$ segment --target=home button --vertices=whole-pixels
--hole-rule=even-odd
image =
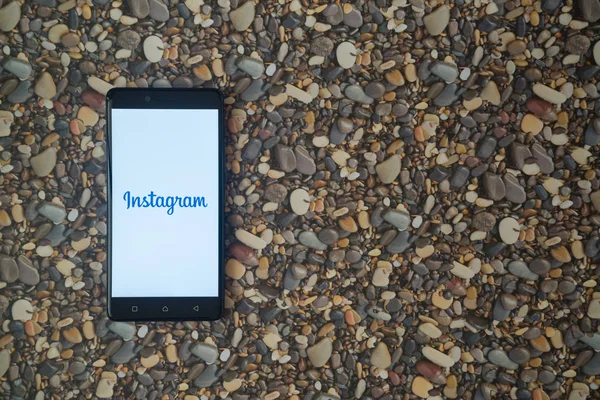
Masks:
[[[197,312],[199,311],[199,306],[197,305],[193,307],[193,310]]]
[[[169,310],[167,306],[163,306],[162,311],[163,312],[168,312]]]

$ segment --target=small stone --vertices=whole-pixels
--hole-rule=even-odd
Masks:
[[[526,201],[526,194],[524,189],[514,175],[510,173],[506,173],[503,178],[504,185],[506,192],[506,199],[514,203],[521,204]]]
[[[542,130],[544,126],[543,122],[539,118],[532,114],[526,114],[523,118],[521,122],[521,128],[524,132],[529,133],[529,132],[535,135],[539,134]]]
[[[4,227],[11,226],[12,222],[11,223],[11,219],[7,211],[5,210],[0,210],[0,226]]]
[[[600,299],[594,299],[590,301],[590,302],[587,313],[588,317],[589,317],[593,319],[600,319]]]
[[[156,21],[161,22],[165,22],[169,20],[169,11],[166,5],[160,0],[148,0],[149,6],[149,13],[150,17]]]
[[[448,83],[452,82],[457,78],[459,73],[456,65],[445,62],[436,62],[430,66],[430,72],[439,77]]]
[[[566,247],[562,246],[557,247],[550,250],[550,253],[555,260],[560,262],[565,263],[571,262],[572,259],[570,254]]]
[[[73,47],[80,43],[81,39],[77,33],[69,32],[63,35],[62,35],[60,39],[63,46],[68,47]]]
[[[429,346],[425,346],[422,350],[423,356],[435,364],[441,367],[450,368],[455,364],[455,360],[449,356]]]
[[[11,360],[10,359],[10,351],[9,349],[5,349],[1,351],[0,352],[0,378],[1,378],[5,375],[8,370],[9,369]]]
[[[158,62],[162,59],[163,55],[164,44],[160,37],[153,35],[147,37],[144,41],[143,45],[144,55],[148,61],[154,63]]]
[[[212,364],[216,362],[218,355],[218,348],[212,344],[204,343],[198,343],[190,349],[193,354],[209,364]]]
[[[372,353],[370,359],[371,364],[376,367],[383,370],[387,369],[392,363],[391,356],[387,346],[384,342],[380,341],[375,348]]]
[[[127,2],[131,11],[134,16],[141,19],[146,18],[149,14],[149,5],[148,0],[127,0]]]
[[[432,382],[436,384],[443,385],[447,383],[447,379],[444,374],[441,368],[437,365],[427,360],[421,360],[417,362],[416,367],[417,372],[423,375],[427,379]]]
[[[411,387],[412,393],[423,399],[429,398],[429,391],[434,388],[433,384],[423,377],[417,375],[413,380]]]
[[[585,20],[589,22],[594,23],[600,19],[600,0],[579,0],[578,2],[581,13]]]
[[[114,387],[117,382],[117,377],[115,373],[108,371],[104,371],[101,376],[101,378],[98,382],[96,389],[95,394],[98,398],[104,399],[108,399],[113,397],[114,391]]]
[[[553,104],[557,104],[559,105],[565,102],[567,98],[564,94],[539,83],[533,85],[532,89],[535,94],[541,98]]]
[[[480,212],[473,217],[472,224],[473,229],[485,232],[489,232],[493,229],[496,224],[496,217],[492,214],[488,212]]]
[[[307,191],[299,188],[293,191],[290,196],[290,205],[294,213],[298,215],[303,215],[307,213],[309,209],[310,203],[310,197]]]
[[[501,101],[501,96],[496,84],[493,80],[489,80],[487,84],[480,94],[481,100],[487,101],[496,106],[500,105]]]
[[[311,176],[316,173],[316,164],[314,160],[308,151],[304,146],[299,145],[294,148],[294,153],[296,157],[296,170],[302,174]]]
[[[527,45],[526,44],[523,40],[514,40],[509,43],[506,47],[507,50],[510,55],[519,55],[523,53],[526,49]]]
[[[306,352],[310,361],[315,368],[319,368],[324,366],[329,360],[332,354],[333,347],[331,339],[327,338],[323,339],[307,349]]]
[[[437,8],[431,13],[423,17],[423,22],[427,30],[431,36],[437,36],[444,32],[449,23],[450,15],[450,9],[447,5],[443,4]]]
[[[264,65],[262,61],[251,57],[242,57],[238,59],[236,64],[239,69],[247,73],[254,78],[258,78],[263,74],[265,69]]]
[[[531,356],[530,350],[523,346],[519,346],[512,349],[511,349],[508,355],[511,360],[516,363],[520,365],[524,365],[525,364],[530,360]]]
[[[4,64],[3,66],[5,70],[11,73],[21,80],[24,80],[30,77],[33,70],[31,65],[28,63],[19,59],[13,58],[9,58]],[[13,4],[18,4],[18,2],[13,2]]]
[[[44,177],[48,175],[52,172],[56,165],[57,159],[57,154],[56,149],[52,148],[48,148],[41,153],[31,158],[30,161],[32,167],[36,175],[40,177]]]
[[[266,187],[264,194],[265,199],[269,201],[279,203],[283,201],[287,198],[288,190],[284,185],[278,183],[274,183]]]
[[[0,279],[8,283],[13,283],[19,279],[19,270],[18,266],[16,262],[13,258],[7,257],[9,256],[0,255]]]
[[[338,46],[336,50],[336,58],[338,63],[341,67],[345,69],[349,69],[353,67],[356,61],[356,55],[357,51],[354,45],[350,42],[341,42]]]
[[[382,183],[387,184],[391,183],[397,178],[400,173],[401,167],[401,161],[399,156],[393,155],[387,159],[376,166],[376,171],[378,176]]]
[[[551,347],[548,341],[545,336],[540,336],[538,337],[530,340],[532,347],[539,351],[544,353],[547,352],[551,351]]]
[[[402,211],[396,210],[390,210],[383,215],[383,219],[387,222],[395,226],[398,230],[402,231],[407,229],[411,221],[410,215]]]
[[[462,264],[455,261],[454,260],[453,267],[450,271],[453,274],[461,278],[466,279],[470,279],[474,277],[475,276],[475,272],[470,268]]]
[[[363,88],[359,85],[349,85],[345,88],[344,93],[348,98],[354,101],[364,104],[372,104],[374,100],[366,94]]]
[[[600,65],[600,40],[596,42],[593,48],[593,56],[594,60],[597,65]]]
[[[345,12],[343,16],[343,23],[352,28],[359,28],[363,25],[363,21],[362,14],[355,8],[353,6],[349,12]]]
[[[83,338],[80,332],[77,327],[72,327],[68,329],[67,329],[62,332],[64,338],[69,342],[77,344],[82,342]]]
[[[97,92],[101,94],[106,95],[110,89],[114,87],[113,85],[105,81],[94,76],[90,76],[87,81],[88,85]]]
[[[531,271],[529,269],[525,263],[517,260],[518,261],[513,261],[509,263],[508,268],[509,272],[514,275],[520,278],[528,280],[537,280],[539,276]]]
[[[520,232],[520,226],[517,220],[513,218],[507,217],[500,221],[498,230],[499,230],[500,237],[504,243],[509,244],[514,244],[518,240]]]
[[[12,112],[3,110],[0,110],[0,137],[5,137],[10,135],[11,131],[11,127],[14,122],[14,116]]]
[[[574,147],[571,151],[571,156],[575,162],[580,165],[587,165],[590,157],[593,156],[591,152],[583,148],[579,147]]]
[[[529,269],[534,273],[540,276],[544,276],[549,272],[551,268],[551,264],[548,260],[540,258],[536,258],[531,261],[529,265]]]
[[[130,341],[134,338],[136,331],[136,327],[134,324],[125,322],[115,321],[108,326],[110,331],[116,334],[122,338],[126,341]]]
[[[327,245],[320,241],[315,233],[311,231],[305,231],[300,233],[298,237],[298,241],[303,245],[317,250],[327,250]]]
[[[40,277],[39,273],[28,258],[22,255],[17,258],[17,263],[19,267],[19,280],[23,283],[27,285],[37,285],[40,281]]]
[[[334,48],[334,44],[332,40],[324,36],[321,36],[315,39],[314,39],[311,45],[311,49],[313,53],[319,56],[327,57],[332,53]]]
[[[374,286],[379,287],[384,287],[389,285],[389,277],[392,271],[391,263],[390,265],[389,262],[382,261],[384,262],[378,262],[378,266],[375,270],[372,277],[371,282]]]
[[[591,42],[589,38],[584,35],[577,34],[568,37],[565,44],[565,50],[570,53],[580,55],[584,55],[591,46]]]
[[[310,94],[303,90],[302,90],[295,86],[291,84],[287,84],[286,87],[286,92],[289,96],[302,102],[306,104],[308,104],[312,102],[313,98]]]
[[[342,229],[347,232],[354,233],[358,231],[358,227],[354,219],[355,218],[349,217],[344,218],[340,219],[339,224]]]
[[[377,99],[382,98],[385,93],[385,87],[382,82],[375,81],[374,82],[370,82],[365,88],[365,92],[369,97]]]
[[[52,99],[56,94],[56,86],[51,75],[47,72],[44,72],[40,77],[36,83],[34,90],[36,94],[44,99]]]
[[[596,352],[594,356],[583,366],[583,372],[587,375],[599,375],[600,373],[600,352]]]
[[[17,25],[21,17],[21,5],[19,1],[13,1],[7,2],[4,7],[0,8],[0,31],[8,32],[14,29]]]
[[[126,29],[128,30],[121,31],[117,37],[117,45],[122,48],[130,50],[135,50],[141,41],[141,37],[136,31],[131,29]]]
[[[194,386],[200,388],[204,388],[212,386],[219,379],[217,375],[218,371],[218,366],[214,365],[208,365],[203,371],[193,382]]]
[[[66,210],[62,207],[56,204],[52,203],[44,203],[38,208],[38,212],[43,216],[49,219],[53,222],[57,224],[61,222],[66,218],[67,214]]]
[[[79,110],[77,116],[80,121],[82,121],[85,126],[95,126],[98,122],[100,118],[97,112],[91,108],[86,106],[82,106]]]
[[[286,172],[291,172],[295,170],[297,165],[296,157],[292,149],[286,146],[278,144],[274,149],[275,154],[275,158],[281,169]]]
[[[508,356],[505,351],[498,349],[494,349],[488,353],[488,358],[490,362],[496,365],[506,369],[513,370],[517,370],[519,367],[519,365],[511,360]]]
[[[17,321],[26,322],[31,320],[33,313],[33,309],[32,305],[29,300],[23,299],[19,299],[13,303],[11,311],[12,319]]]
[[[227,276],[233,279],[240,279],[245,275],[246,269],[244,265],[239,261],[234,258],[232,258],[227,261],[225,268],[225,271]]]
[[[72,274],[72,270],[77,267],[74,263],[66,259],[64,259],[59,261],[56,265],[56,269],[64,276],[71,276]]]
[[[405,84],[405,80],[400,70],[395,69],[388,72],[386,72],[385,77],[386,81],[393,85],[398,86],[402,86]]]
[[[254,1],[248,1],[236,9],[231,11],[229,14],[230,19],[234,27],[238,31],[244,31],[249,28],[254,20],[255,16],[255,6]]]
[[[264,249],[268,244],[262,239],[243,229],[238,229],[235,233],[236,238],[241,242],[251,248],[256,249]]]

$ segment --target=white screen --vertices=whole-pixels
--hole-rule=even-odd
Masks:
[[[112,155],[112,297],[218,297],[218,262],[219,258],[218,227],[219,210],[218,153],[218,110],[112,109]]]

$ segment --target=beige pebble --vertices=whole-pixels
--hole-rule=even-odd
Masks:
[[[504,243],[509,244],[514,244],[519,238],[520,230],[520,226],[517,220],[511,217],[507,217],[500,221],[498,228],[500,237]]]
[[[532,89],[535,94],[541,98],[551,103],[556,104],[560,104],[564,103],[567,99],[565,95],[547,86],[540,83],[537,83],[533,85]]]
[[[536,116],[532,114],[526,114],[523,118],[521,122],[521,129],[527,133],[531,132],[535,135],[539,134],[542,130],[544,126],[543,122]]]
[[[250,247],[254,249],[259,249],[257,250],[264,249],[268,244],[262,239],[243,229],[238,229],[235,234],[236,238],[241,242]]]
[[[76,267],[74,263],[68,260],[64,259],[59,261],[56,265],[56,269],[64,276],[71,276],[72,274],[72,270]]]
[[[442,336],[442,331],[434,325],[432,323],[426,322],[428,323],[421,324],[419,327],[419,331],[429,337],[436,339]]]
[[[411,387],[412,393],[424,399],[429,397],[429,391],[433,389],[433,384],[425,378],[421,376],[416,376],[413,380]]]
[[[79,110],[77,116],[77,118],[83,122],[85,126],[92,126],[96,125],[99,120],[99,116],[97,112],[87,106],[82,106]]]
[[[449,368],[453,366],[455,362],[451,357],[429,346],[425,346],[422,350],[423,355],[429,360],[439,366]]]
[[[165,352],[167,360],[171,363],[175,363],[179,360],[178,358],[177,347],[173,344],[169,344],[166,348]]]
[[[453,267],[450,271],[453,274],[461,278],[466,279],[470,279],[474,277],[475,276],[475,272],[471,269],[464,265],[455,261],[454,260]]]
[[[244,265],[239,261],[233,258],[232,258],[227,261],[225,268],[225,271],[227,276],[233,279],[240,279],[245,275],[246,269]]]
[[[151,368],[158,364],[160,360],[159,356],[156,354],[154,354],[150,356],[146,358],[147,357],[141,357],[140,361],[142,365],[146,368]]]
[[[441,309],[447,309],[451,306],[453,302],[453,298],[447,299],[443,296],[442,290],[438,290],[432,294],[432,301],[433,305]]]

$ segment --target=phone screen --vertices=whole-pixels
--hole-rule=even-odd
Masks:
[[[112,298],[218,297],[219,293],[219,113],[218,109],[183,109],[113,108],[111,112],[111,164],[112,174],[111,198],[112,208],[111,269]]]

